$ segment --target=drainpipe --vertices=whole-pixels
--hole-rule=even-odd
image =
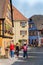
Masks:
[[[10,1],[11,13],[12,25],[13,28],[14,26],[13,17],[13,13],[12,4],[12,0],[10,0]]]

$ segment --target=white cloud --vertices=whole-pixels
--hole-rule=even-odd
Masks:
[[[43,0],[19,0],[19,1],[21,4],[26,3],[31,6],[33,6],[38,3],[43,3]]]

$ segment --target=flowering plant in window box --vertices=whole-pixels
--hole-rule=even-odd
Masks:
[[[14,33],[12,32],[9,34],[14,35]]]
[[[8,32],[9,33],[10,33],[9,29]]]
[[[14,35],[14,33],[11,34]]]
[[[5,33],[7,33],[7,30],[5,30]]]

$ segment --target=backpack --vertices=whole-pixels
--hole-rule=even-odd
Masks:
[[[24,46],[23,49],[25,51],[27,51],[27,46]]]

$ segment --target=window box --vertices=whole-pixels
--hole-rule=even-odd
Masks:
[[[5,30],[5,33],[7,33],[7,30]]]

